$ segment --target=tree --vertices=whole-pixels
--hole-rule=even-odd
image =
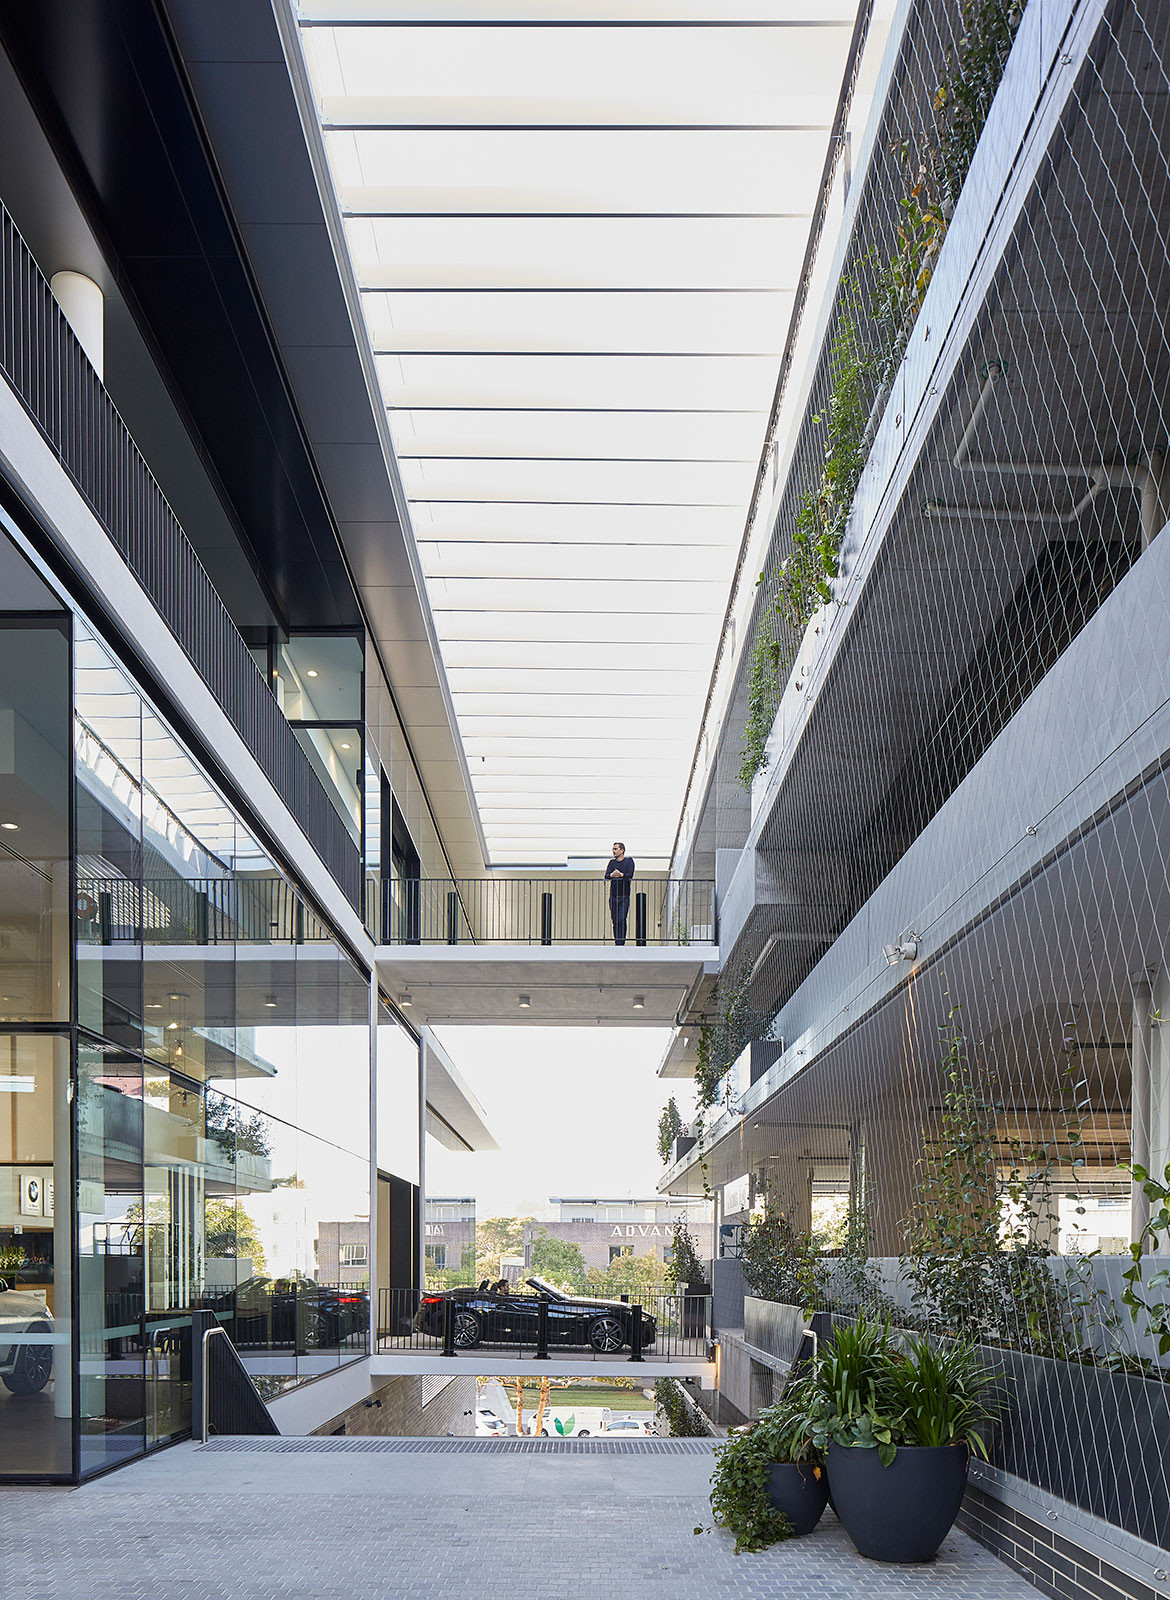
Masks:
[[[543,1227],[533,1234],[529,1254],[529,1266],[531,1271],[565,1290],[584,1291],[586,1287],[586,1267],[582,1249],[577,1243],[551,1237]]]
[[[614,1258],[607,1269],[591,1269],[588,1275],[589,1292],[614,1299],[621,1294],[629,1294],[634,1297],[660,1295],[666,1292],[666,1265],[651,1253],[640,1255],[621,1255]]]
[[[533,1219],[525,1217],[497,1217],[488,1219],[477,1225],[477,1252],[476,1279],[496,1279],[502,1276],[501,1255],[523,1255],[525,1224]]]
[[[258,1275],[266,1273],[266,1254],[254,1220],[246,1211],[225,1199],[212,1199],[205,1203],[205,1248],[207,1256],[222,1259],[246,1258],[251,1261],[253,1273]]]
[[[689,1228],[685,1217],[679,1217],[675,1224],[671,1257],[666,1267],[666,1281],[673,1288],[678,1289],[703,1283],[706,1276],[706,1266],[699,1260],[695,1239]]]

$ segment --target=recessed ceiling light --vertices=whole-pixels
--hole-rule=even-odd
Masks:
[[[147,1009],[162,1009],[162,1002],[147,1002]]]
[[[316,678],[318,675],[318,671],[315,669],[307,669],[306,677],[312,678]]]
[[[0,828],[7,831],[19,831],[20,826],[16,821],[7,820],[0,823]]]
[[[398,997],[398,1005],[402,1008],[410,1008],[412,1004],[412,999],[409,991],[402,991]]]
[[[177,1001],[184,997],[180,992],[172,992],[168,994],[168,999],[172,1001]]]
[[[520,994],[518,997],[518,1004],[520,1008],[525,1009],[530,1008],[531,1003],[529,994]]]
[[[644,996],[637,995],[633,997],[633,1009],[637,1009],[640,1010],[645,1008],[645,1001]]]
[[[351,743],[347,742],[342,742],[340,748],[346,751],[350,750],[352,747]]]
[[[175,1031],[178,1029],[179,1025],[177,1021],[171,1021],[167,1026],[168,1031]]]
[[[276,1008],[278,1003],[276,997],[273,995],[268,995],[264,1003],[266,1008]]]

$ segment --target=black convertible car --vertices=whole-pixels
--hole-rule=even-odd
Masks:
[[[590,1348],[599,1353],[615,1353],[630,1342],[634,1307],[618,1301],[569,1295],[539,1277],[529,1277],[525,1286],[509,1292],[497,1287],[459,1287],[439,1293],[424,1293],[414,1317],[414,1327],[425,1334],[442,1337],[445,1305],[448,1300],[454,1304],[454,1342],[456,1349],[469,1350],[483,1344],[536,1344],[540,1303],[547,1303],[548,1346]],[[642,1312],[642,1348],[651,1347],[657,1332],[654,1318]]]

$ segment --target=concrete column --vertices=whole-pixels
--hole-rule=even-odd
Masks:
[[[92,279],[73,271],[62,271],[53,275],[50,281],[51,290],[71,328],[100,380],[104,380],[104,297],[101,289]]]
[[[417,1282],[421,1288],[426,1282],[425,1240],[426,1168],[426,1123],[427,1077],[429,1030],[423,1028],[419,1051],[419,1158],[417,1240]]]
[[[867,1131],[865,1176],[867,1205],[873,1236],[871,1248],[875,1256],[897,1256],[903,1251],[905,1225],[913,1210],[919,1180],[922,1149],[920,1125],[907,1126],[897,1105],[873,1119]]]

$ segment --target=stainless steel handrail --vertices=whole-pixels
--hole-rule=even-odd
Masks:
[[[210,1406],[208,1360],[209,1339],[218,1334],[227,1340],[228,1336],[223,1326],[217,1324],[204,1330],[201,1343],[202,1391],[201,1443],[207,1443],[209,1438]]]

